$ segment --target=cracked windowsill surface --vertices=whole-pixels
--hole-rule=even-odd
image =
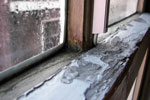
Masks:
[[[123,28],[119,29],[116,33],[109,36],[98,44],[97,47],[96,47],[81,55],[80,57],[73,61],[59,72],[55,74],[48,79],[44,81],[38,85],[32,88],[16,99],[18,100],[98,100],[96,99],[101,100],[105,97],[105,95],[111,88],[115,82],[117,78],[125,67],[132,53],[138,48],[137,43],[138,43],[142,40],[145,35],[145,34],[150,26],[150,14],[142,14],[140,17],[124,26]]]
[[[15,77],[4,83],[0,85],[0,100],[13,100],[13,99],[18,97],[28,90],[30,89],[41,82],[42,82],[50,76],[57,72],[58,71],[63,67],[69,64],[73,59],[77,58],[80,54],[81,53],[78,53],[66,50],[59,50],[61,51],[57,53],[57,55],[52,56],[54,57],[50,57],[45,60],[39,64],[31,66],[33,68],[31,68],[20,74],[15,76]]]

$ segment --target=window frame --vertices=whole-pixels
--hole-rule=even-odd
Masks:
[[[65,28],[63,29],[62,30],[62,31],[64,35],[62,40],[63,42],[56,46],[41,53],[29,58],[28,59],[21,62],[9,68],[4,70],[1,72],[0,73],[0,82],[4,81],[12,77],[17,73],[19,73],[27,69],[32,65],[40,61],[49,56],[51,56],[57,52],[64,47],[64,46],[66,42],[66,31],[67,27],[66,29],[67,21],[67,15],[66,17],[67,13],[67,0],[63,0],[64,2],[64,12],[63,14],[65,15],[62,15],[64,19],[65,20],[61,19],[62,20],[64,21],[60,23],[64,23],[63,27]],[[46,20],[42,21],[45,22],[45,21]],[[42,25],[42,22],[41,23]]]

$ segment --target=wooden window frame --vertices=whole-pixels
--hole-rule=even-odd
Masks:
[[[108,16],[109,0],[68,0],[68,20],[67,35],[68,47],[74,50],[79,51],[84,51],[89,49],[93,47],[94,46],[93,42],[94,40],[94,34],[101,33],[102,33],[106,32],[108,20]],[[100,6],[98,5],[104,5],[100,8],[103,8],[104,11],[100,10],[98,10]],[[103,17],[95,17],[99,15]],[[104,23],[101,25],[102,21]],[[102,1],[104,2],[101,2]]]

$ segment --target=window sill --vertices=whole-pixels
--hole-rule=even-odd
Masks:
[[[124,37],[125,35],[122,34],[123,37],[110,36],[102,42],[97,47],[90,50],[75,60],[70,64],[56,74],[53,72],[57,71],[67,65],[73,58],[74,54],[70,57],[67,52],[67,56],[72,59],[69,59],[66,64],[58,63],[51,69],[49,64],[54,64],[52,58],[50,62],[46,65],[40,65],[41,67],[32,68],[36,71],[30,72],[32,71],[27,72],[23,75],[19,76],[20,78],[13,79],[10,86],[9,82],[2,86],[0,96],[1,94],[2,99],[7,100],[12,99],[18,97],[21,93],[25,92],[26,93],[16,100],[27,100],[33,98],[37,100],[45,100],[49,99],[56,100],[84,100],[82,99],[92,100],[97,97],[99,100],[108,98],[112,100],[121,100],[114,98],[119,98],[114,96],[114,94],[118,94],[116,92],[120,91],[120,93],[125,93],[125,96],[120,98],[127,98],[127,94],[130,89],[128,85],[129,85],[126,81],[129,81],[130,77],[127,78],[126,75],[131,75],[133,79],[138,71],[138,66],[132,66],[132,61],[135,62],[139,61],[139,62],[136,64],[140,66],[140,61],[142,59],[142,53],[144,56],[144,51],[147,47],[144,40],[141,45],[142,50],[139,49],[137,54],[137,48],[136,44],[140,42],[145,34],[147,29],[149,26],[148,21],[142,23],[140,19],[135,21],[134,25],[130,24],[127,29],[120,31],[126,31],[130,34],[128,38]],[[128,32],[128,28],[132,28],[142,35],[138,36],[136,33],[131,32],[133,31]],[[141,30],[134,27],[139,24],[140,27],[144,25],[146,27]],[[131,33],[134,35],[130,42],[129,41]],[[45,80],[48,76],[52,76],[49,79]],[[122,39],[127,40],[124,44]],[[121,88],[125,85],[125,90]],[[56,70],[54,71],[53,69],[57,66]],[[133,70],[136,71],[133,76]],[[145,36],[145,38],[149,38],[149,36]],[[40,94],[44,94],[45,96],[36,94]],[[58,68],[59,64],[62,67]],[[132,81],[131,80],[130,86],[132,85]],[[140,53],[137,57],[135,55]],[[41,69],[46,70],[42,72]],[[40,83],[39,86],[35,84]],[[33,85],[36,86],[32,89]],[[56,58],[61,56],[60,54]],[[44,75],[46,71],[47,75]],[[19,92],[17,88],[21,90]],[[30,87],[31,89],[27,91]],[[11,94],[9,96],[6,94]],[[28,74],[31,72],[32,74]],[[18,94],[14,92],[18,92]],[[44,81],[41,83],[39,82]]]
[[[50,76],[62,69],[64,66],[68,65],[71,61],[72,60],[76,58],[80,55],[80,53],[74,52],[64,49],[61,50],[56,54],[52,56],[48,57],[45,59],[39,62],[38,63],[38,64],[31,65],[30,68],[27,69],[11,78],[10,80],[10,78],[6,81],[0,84],[0,94],[1,100],[13,100],[13,99],[18,97],[28,90],[41,82],[42,82]]]
[[[116,34],[110,36],[102,42],[96,47],[90,50],[86,53],[85,53],[77,59],[72,61],[72,63],[70,64],[65,68],[56,74],[55,74],[48,79],[33,88],[17,99],[18,100],[29,100],[33,99],[40,100],[42,99],[47,100],[51,99],[54,100],[86,100],[84,99],[91,100],[102,100],[106,99],[115,100],[126,99],[130,90],[131,87],[137,74],[143,58],[146,49],[149,48],[150,43],[149,45],[148,39],[150,38],[149,34],[145,34],[149,26],[150,26],[149,22],[149,14],[144,14],[143,16],[129,24],[122,30]],[[141,42],[142,38],[143,40],[141,44],[140,45],[140,49],[137,44]],[[119,93],[121,95],[116,95]]]

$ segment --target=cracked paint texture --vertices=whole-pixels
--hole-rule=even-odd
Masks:
[[[17,99],[15,100],[69,100],[102,100],[113,85],[119,75],[125,67],[129,59],[129,56],[138,48],[136,44],[140,42],[143,38],[147,30],[150,25],[150,14],[144,14],[139,18],[131,22],[130,25],[126,25],[124,30],[121,29],[116,33],[108,37],[96,47],[90,50],[86,53],[85,53],[77,59],[72,61],[72,62],[58,73],[56,73],[54,77],[50,80],[47,81],[39,87],[35,89],[33,87],[32,91],[26,92],[29,93],[27,96],[25,92],[25,94],[21,96]]]

